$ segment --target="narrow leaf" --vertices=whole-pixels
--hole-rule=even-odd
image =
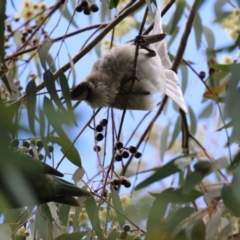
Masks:
[[[1,2],[0,0],[0,60],[2,64],[4,60],[5,50],[4,46],[5,42],[4,34],[5,30],[5,18],[6,4],[6,0],[2,0]]]
[[[36,102],[36,97],[37,89],[36,84],[34,79],[33,79],[27,84],[26,89],[26,100],[27,100],[26,104],[28,116],[28,120],[30,129],[33,134],[35,135],[35,120]]]
[[[82,165],[80,156],[78,150],[73,146],[72,145],[71,140],[67,141],[60,137],[49,136],[49,141],[58,144],[60,147],[61,145],[61,150],[64,155],[66,155],[66,158],[75,165],[80,168],[82,168]]]
[[[86,210],[92,225],[95,232],[98,237],[99,240],[103,240],[104,238],[102,233],[102,229],[101,227],[99,218],[98,213],[98,209],[94,198],[92,197],[91,197],[87,199],[85,203]]]
[[[55,240],[76,240],[80,239],[79,240],[83,238],[88,232],[89,231],[85,231],[81,232],[76,232],[68,234],[65,234],[67,233],[61,235],[54,239]]]
[[[55,103],[58,107],[60,109],[64,112],[65,112],[65,110],[63,106],[57,93],[56,87],[55,84],[55,80],[54,76],[50,70],[46,70],[43,75],[44,83],[47,89],[49,94],[53,99]]]
[[[152,175],[136,186],[135,190],[138,190],[147,186],[155,182],[165,178],[171,175],[180,171],[182,170],[175,164],[175,161],[179,159],[184,157],[185,158],[187,156],[181,156],[172,160],[165,165],[157,169],[156,172]]]
[[[191,123],[190,130],[192,135],[194,136],[196,134],[197,126],[197,120],[195,114],[193,110],[190,106],[188,106],[190,119]]]
[[[52,45],[52,41],[47,41],[43,43],[39,48],[38,53],[40,61],[42,66],[45,71],[47,70],[47,59],[48,53]]]
[[[200,48],[202,37],[203,29],[202,22],[201,18],[199,14],[196,14],[193,25],[194,30],[195,34],[195,38],[197,47],[198,50]]]
[[[125,219],[123,215],[125,215],[123,209],[119,196],[117,192],[117,191],[114,190],[112,186],[111,189],[111,193],[113,205],[118,211],[116,211],[119,224],[120,228],[122,228],[123,227],[125,223]],[[122,214],[118,213],[121,212]]]
[[[185,1],[178,1],[176,5],[176,9],[174,15],[173,13],[173,18],[171,23],[171,27],[169,33],[172,34],[176,28],[180,20],[183,15],[184,10],[186,2],[185,4]]]
[[[183,194],[187,194],[198,184],[202,181],[205,176],[205,175],[199,172],[194,172],[190,174],[186,179],[185,183],[183,187]]]
[[[181,128],[181,120],[180,116],[178,116],[177,121],[176,121],[172,136],[171,142],[169,144],[168,149],[171,149],[175,142],[180,132]]]

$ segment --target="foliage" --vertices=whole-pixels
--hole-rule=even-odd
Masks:
[[[74,184],[93,193],[91,198],[78,197],[79,206],[72,206],[61,203],[52,202],[20,208],[11,208],[10,200],[5,197],[0,188],[0,238],[21,240],[44,239],[67,240],[84,239],[159,239],[185,240],[192,239],[220,240],[229,239],[239,239],[240,201],[240,154],[238,145],[240,133],[239,121],[240,115],[239,60],[232,57],[240,47],[240,1],[217,0],[210,6],[214,8],[213,26],[221,26],[232,39],[229,44],[222,47],[217,46],[217,33],[203,21],[202,9],[209,8],[210,1],[148,1],[104,0],[99,3],[83,0],[79,3],[75,0],[41,1],[24,0],[17,12],[19,1],[1,1],[0,2],[0,167],[10,155],[19,153],[34,161],[42,161],[58,169],[63,165],[63,161],[74,167],[64,169],[64,173],[72,174]],[[136,37],[141,25],[145,22],[143,8],[149,8],[143,34],[148,34],[152,28],[152,17],[156,5],[166,4],[163,8],[164,31],[168,34],[167,42],[173,61],[173,70],[178,70],[181,76],[181,86],[189,106],[189,114],[179,111],[175,103],[172,108],[167,97],[160,102],[157,111],[146,113],[127,112],[108,108],[89,111],[89,107],[73,103],[70,96],[71,80],[74,86],[79,76],[84,77],[88,74],[82,61],[91,51],[100,56],[103,51],[124,41],[132,34]],[[14,172],[12,184],[17,197],[28,198],[29,191],[23,177]],[[192,63],[204,52],[204,63],[197,67]],[[230,53],[221,64],[219,60],[221,54]],[[188,91],[193,85],[202,86],[201,90]],[[190,51],[192,59],[185,59],[184,52]],[[31,170],[31,163],[25,166],[27,175]],[[165,14],[169,11],[172,16],[165,22]],[[95,172],[86,171],[90,164],[91,171],[97,165]],[[179,44],[179,39],[187,45]],[[72,44],[67,41],[74,38]],[[189,102],[189,95],[194,95]],[[84,43],[80,51],[80,43]],[[92,59],[88,65],[94,64]],[[202,71],[198,73],[199,66]]]

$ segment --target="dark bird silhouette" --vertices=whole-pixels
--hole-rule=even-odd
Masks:
[[[76,186],[71,183],[59,178],[64,176],[62,173],[46,164],[32,158],[25,154],[21,154],[13,152],[9,149],[6,149],[0,153],[0,210],[4,210],[6,208],[17,208],[29,205],[33,205],[45,203],[51,201],[76,206],[78,206],[78,201],[73,197],[87,197],[91,196],[91,193]]]
[[[178,84],[178,76],[170,69],[172,65],[169,58],[165,42],[163,40],[165,36],[162,30],[161,23],[161,14],[158,10],[156,13],[153,34],[148,38],[144,36],[146,40],[141,46],[138,53],[136,72],[137,77],[131,90],[130,89],[132,82],[133,66],[136,48],[134,41],[130,41],[125,44],[114,47],[107,51],[95,62],[89,75],[79,84],[72,89],[71,94],[72,100],[85,101],[93,108],[105,107],[109,107],[121,109],[125,108],[126,98],[127,100],[126,109],[139,110],[152,110],[156,107],[156,103],[154,99],[154,95],[164,93],[173,99],[183,111],[187,112],[187,108],[184,101],[183,94]]]

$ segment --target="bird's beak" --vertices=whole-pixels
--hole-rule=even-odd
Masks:
[[[147,35],[141,35],[140,37],[142,38],[143,42],[142,44],[147,45],[145,46],[161,41],[166,37],[166,33],[159,33],[161,34]]]
[[[84,82],[83,82],[79,84],[72,89],[71,94],[71,99],[74,100],[83,101],[81,100],[86,100],[91,93],[91,88],[89,84],[90,83]]]

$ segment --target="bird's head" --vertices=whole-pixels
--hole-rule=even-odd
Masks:
[[[103,73],[99,71],[93,71],[87,76],[85,80],[73,88],[71,92],[71,96],[72,100],[82,101],[83,100],[87,102],[92,108],[109,107],[114,100],[119,91],[119,88],[120,84],[118,80],[111,75],[109,74]]]

